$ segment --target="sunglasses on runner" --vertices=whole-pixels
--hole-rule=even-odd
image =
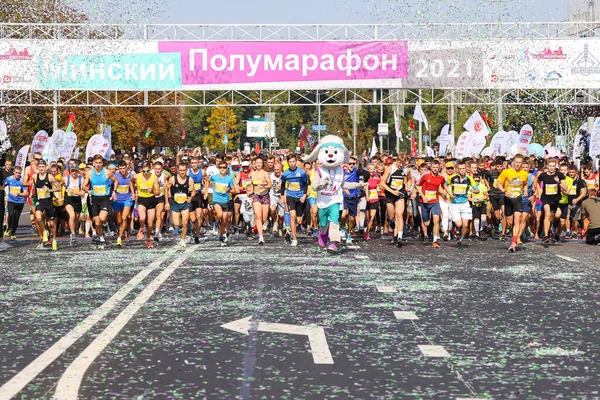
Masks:
[[[42,158],[34,157],[34,160],[38,161],[42,160]]]
[[[143,170],[144,173],[148,173],[151,171],[149,170]]]

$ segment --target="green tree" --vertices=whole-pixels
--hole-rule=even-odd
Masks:
[[[208,134],[204,137],[203,142],[204,145],[212,150],[223,150],[225,147],[223,140],[226,133],[229,138],[229,143],[234,142],[238,135],[239,135],[237,122],[237,118],[232,108],[228,106],[226,101],[218,101],[219,105],[212,108],[210,116],[207,118],[208,128]],[[232,147],[230,143],[226,146],[231,149]]]

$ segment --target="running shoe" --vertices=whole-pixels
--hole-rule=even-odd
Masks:
[[[57,251],[58,249],[57,242],[58,241],[54,240],[52,242],[52,251]]]
[[[298,243],[298,241],[296,240],[291,240],[290,246],[291,245],[293,247],[297,247]]]
[[[463,244],[463,240],[461,239],[459,239],[457,243],[457,247],[461,248]]]
[[[397,239],[396,243],[396,247],[400,248],[404,246],[403,245],[404,243],[402,239]]]
[[[440,246],[438,242],[439,241],[436,241],[432,242],[432,247],[435,248],[439,248]]]
[[[122,247],[122,241],[121,237],[118,237],[116,243],[116,244],[118,247]]]
[[[44,249],[44,243],[42,242],[40,242],[37,246],[36,248],[39,249]]]
[[[450,236],[448,232],[449,231],[445,231],[443,234],[442,238],[444,241],[448,241],[450,240]]]
[[[318,243],[321,248],[323,248],[327,247],[327,243],[328,235],[326,234],[324,234],[319,231],[318,234]]]
[[[276,234],[278,230],[278,226],[279,227],[278,221],[275,221],[273,225],[273,229],[272,230],[273,234]]]
[[[4,231],[4,235],[5,237],[9,237],[10,236],[10,232],[8,229]]]
[[[137,238],[139,240],[143,240],[144,236],[144,231],[142,228],[138,231]]]
[[[43,237],[42,241],[45,243],[47,243],[49,240],[49,232],[46,230],[45,229],[43,233]]]
[[[262,235],[259,236],[258,244],[262,246],[263,245],[265,244],[265,241]]]
[[[394,236],[391,241],[392,246],[393,245],[397,244],[398,238],[395,236]]]
[[[500,241],[505,242],[506,242],[506,237],[505,235],[501,235],[499,238]]]
[[[338,248],[335,244],[336,243],[331,243],[327,248],[327,252],[331,254],[337,254],[339,253],[339,249]]]
[[[225,247],[226,246],[225,237],[221,236],[219,238],[220,245],[221,247]]]
[[[148,239],[146,239],[146,245],[148,249],[152,249],[154,246],[152,240]]]
[[[182,249],[186,248],[186,243],[185,239],[181,239],[178,244],[177,246]]]
[[[289,231],[286,231],[284,236],[284,240],[287,242],[291,242],[291,235]]]
[[[180,232],[179,228],[174,228],[173,233],[173,235],[179,235],[180,233]]]
[[[319,231],[318,229],[314,229],[312,235],[315,239],[316,238],[319,236]]]
[[[349,245],[353,244],[352,238],[350,234],[349,233],[346,237],[346,244],[350,244]]]
[[[515,253],[516,253],[517,249],[517,244],[515,243],[511,243],[510,247],[508,249],[510,252]]]
[[[76,238],[74,233],[71,233],[70,236],[70,244],[71,246],[75,246],[76,242]]]
[[[12,240],[16,240],[17,239],[16,235],[11,235],[10,238]]]
[[[105,244],[105,240],[104,237],[100,237],[99,240],[99,247],[100,249],[104,249]]]
[[[543,240],[543,243],[546,244],[550,244],[552,241],[550,237],[549,236],[545,236]]]
[[[364,235],[364,240],[367,241],[371,240],[370,234],[368,233]]]
[[[195,234],[194,239],[195,244],[199,244],[200,242],[200,238],[197,234],[196,236]]]

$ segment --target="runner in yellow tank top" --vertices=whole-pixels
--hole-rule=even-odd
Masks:
[[[157,179],[152,170],[149,162],[144,161],[142,165],[142,172],[137,174],[132,178],[132,182],[135,186],[137,190],[137,196],[140,230],[138,234],[138,240],[142,240],[144,236],[144,229],[146,229],[146,244],[148,248],[152,248],[153,244],[151,239],[151,235],[155,219],[156,196],[160,195],[160,187]]]

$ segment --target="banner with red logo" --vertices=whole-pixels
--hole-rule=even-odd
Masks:
[[[529,148],[529,144],[532,140],[533,134],[533,128],[527,124],[522,127],[520,132],[519,137],[517,144],[517,152],[524,155],[527,154],[528,148]]]

